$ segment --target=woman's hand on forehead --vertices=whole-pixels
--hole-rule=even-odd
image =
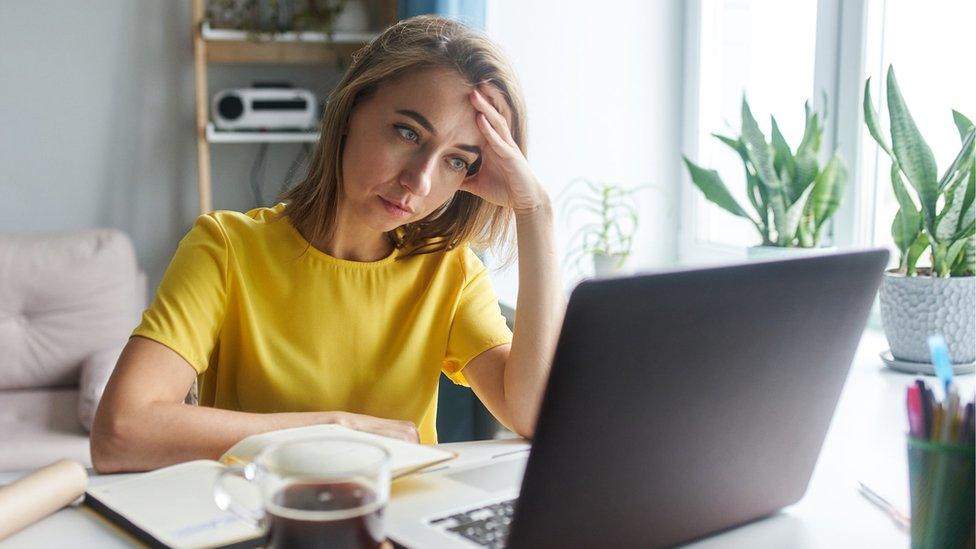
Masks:
[[[476,122],[488,145],[482,154],[482,162],[479,171],[464,182],[460,189],[476,195],[492,203],[514,209],[516,214],[533,212],[549,202],[548,194],[536,178],[523,154],[511,134],[510,119],[498,106],[505,110],[506,103],[500,91],[490,84],[480,83],[468,94],[476,112]]]

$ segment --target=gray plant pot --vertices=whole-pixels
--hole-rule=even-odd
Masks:
[[[925,276],[907,277],[890,270],[884,274],[880,291],[880,309],[882,324],[894,358],[905,361],[924,363],[931,362],[926,337],[936,333],[942,334],[946,341],[952,362],[956,364],[973,362],[976,358],[976,276],[944,278]]]

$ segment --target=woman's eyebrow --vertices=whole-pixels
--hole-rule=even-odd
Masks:
[[[437,134],[436,130],[426,117],[419,113],[412,110],[403,109],[395,111],[397,113],[406,116],[414,120],[433,135]],[[472,145],[455,145],[461,149],[476,154],[480,156],[481,152],[480,146]]]

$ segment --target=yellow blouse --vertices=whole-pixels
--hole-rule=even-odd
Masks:
[[[336,259],[311,246],[281,213],[284,204],[243,213],[223,211],[202,215],[180,243],[152,302],[133,334],[155,340],[180,354],[199,374],[200,405],[251,412],[344,411],[415,422],[423,443],[436,443],[437,384],[442,371],[458,384],[467,385],[462,369],[472,358],[495,346],[511,342],[512,334],[506,325],[484,265],[467,246],[398,260],[399,251],[373,263]]]

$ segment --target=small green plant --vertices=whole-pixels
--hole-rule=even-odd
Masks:
[[[809,102],[805,103],[805,127],[803,136],[794,154],[781,132],[775,118],[771,116],[771,142],[767,142],[751,112],[748,102],[743,95],[741,133],[736,137],[712,134],[736,152],[744,164],[747,188],[747,197],[757,215],[748,213],[731,194],[719,174],[714,170],[703,168],[683,157],[693,182],[708,200],[735,215],[749,220],[760,234],[763,245],[785,247],[817,247],[826,223],[838,208],[847,181],[847,169],[836,152],[822,169],[817,158],[821,143],[825,114],[811,111]]]
[[[578,272],[584,272],[581,262],[591,257],[604,256],[613,260],[616,268],[620,268],[631,252],[633,238],[638,225],[638,217],[636,205],[633,199],[634,193],[648,186],[644,186],[627,189],[614,184],[597,182],[582,178],[578,178],[570,183],[560,195],[559,200],[578,184],[584,184],[585,190],[567,195],[563,201],[564,215],[567,220],[582,219],[584,223],[571,235],[566,263]]]
[[[259,41],[268,37],[274,38],[278,33],[311,31],[320,32],[331,37],[334,24],[345,7],[347,0],[209,0],[207,8],[207,19],[216,28],[232,28],[246,31],[249,40]]]
[[[927,271],[917,268],[917,262],[925,250],[930,250],[932,262],[931,272],[935,277],[972,276],[976,270],[976,208],[973,201],[976,196],[976,128],[968,118],[953,109],[953,117],[962,142],[961,149],[948,169],[939,179],[933,153],[918,130],[898,87],[893,66],[889,66],[887,73],[887,102],[891,141],[890,145],[882,133],[878,115],[874,108],[870,93],[870,78],[865,82],[863,106],[865,121],[870,134],[891,159],[890,177],[899,208],[892,225],[891,234],[900,252],[899,272],[909,277]],[[905,179],[915,191],[915,198],[907,191]]]

